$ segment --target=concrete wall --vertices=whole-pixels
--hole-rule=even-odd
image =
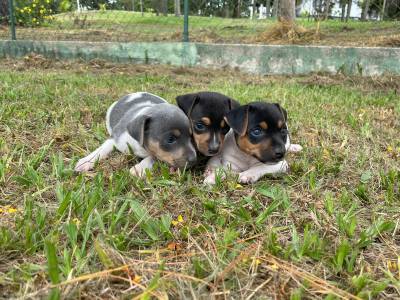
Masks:
[[[222,68],[226,67],[233,68],[246,72],[260,74],[306,74],[312,72],[325,72],[336,73],[340,71],[348,74],[379,75],[386,73],[400,74],[400,48],[377,48],[314,46],[243,45],[187,43],[112,43],[74,42],[20,41],[0,41],[0,57],[20,57],[32,53],[37,53],[49,58],[64,59],[80,59],[89,60],[97,58],[124,63],[157,64],[169,64],[179,66],[199,66],[213,68]]]

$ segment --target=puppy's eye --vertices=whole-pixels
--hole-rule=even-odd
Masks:
[[[262,136],[264,132],[263,131],[260,127],[255,127],[257,128],[253,128],[250,132],[250,135],[254,137],[258,137]]]
[[[173,144],[177,141],[177,137],[173,135],[170,135],[166,140],[167,144]]]
[[[194,125],[195,129],[199,131],[202,131],[206,129],[206,125],[202,122],[196,122]]]

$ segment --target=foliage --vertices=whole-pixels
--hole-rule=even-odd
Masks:
[[[27,26],[39,26],[43,24],[47,21],[51,20],[54,18],[51,14],[53,13],[53,9],[51,7],[51,0],[35,0],[31,1],[27,0],[16,0],[15,18],[18,25]]]

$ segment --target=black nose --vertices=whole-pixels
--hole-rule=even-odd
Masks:
[[[208,152],[210,155],[214,155],[218,153],[219,148],[215,149],[211,149],[211,147],[208,151]]]
[[[275,158],[278,159],[282,159],[284,157],[285,151],[282,149],[279,149],[275,150]]]

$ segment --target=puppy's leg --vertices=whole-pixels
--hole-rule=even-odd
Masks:
[[[111,153],[113,149],[115,144],[113,139],[108,139],[98,148],[87,156],[83,158],[78,161],[75,167],[75,171],[79,172],[83,172],[91,170],[94,166],[96,162],[97,161],[105,158]]]
[[[286,151],[296,153],[302,151],[303,147],[301,145],[297,144],[291,144],[288,148],[288,150]]]
[[[219,167],[222,167],[222,163],[221,156],[218,155],[213,157],[207,162],[207,166],[204,175],[205,178],[203,182],[205,184],[213,185],[216,181],[216,172]]]
[[[267,174],[271,174],[284,173],[288,172],[289,168],[288,163],[284,160],[274,164],[270,165],[264,164],[258,164],[247,170],[239,174],[239,182],[242,183],[254,183],[258,180],[263,176]]]
[[[130,172],[133,176],[138,177],[143,177],[146,173],[146,169],[151,169],[153,166],[155,161],[153,157],[149,156],[145,158],[142,161],[136,165],[130,169]]]

